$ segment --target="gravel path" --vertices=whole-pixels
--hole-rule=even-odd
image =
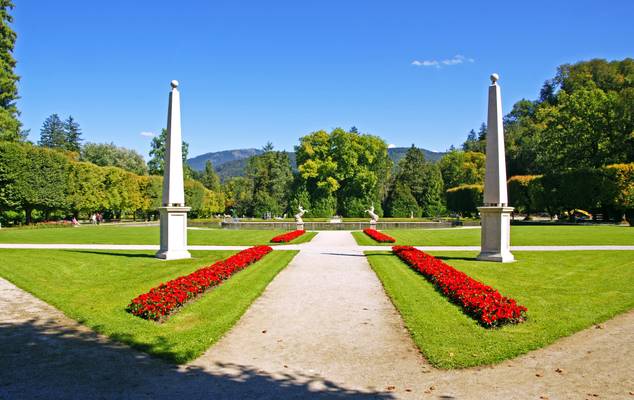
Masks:
[[[362,254],[364,248],[356,246],[350,234],[342,231],[320,232],[312,241],[298,246],[301,250],[289,266],[280,273],[228,334],[200,358],[185,366],[172,366],[96,334],[65,316],[59,311],[0,278],[0,399],[73,398],[163,398],[174,397],[226,399],[348,398],[355,399],[386,398],[503,399],[634,398],[634,363],[634,312],[626,313],[605,323],[560,340],[548,347],[495,366],[449,371],[433,369],[421,356],[403,327],[403,323]]]

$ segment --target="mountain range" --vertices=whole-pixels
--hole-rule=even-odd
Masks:
[[[238,176],[244,176],[247,163],[249,158],[263,153],[261,149],[250,148],[248,149],[238,149],[207,153],[188,159],[187,162],[192,169],[199,171],[203,170],[207,161],[211,161],[217,173],[222,181]],[[388,149],[388,154],[395,164],[403,157],[409,148],[407,147],[394,147]],[[443,152],[434,152],[426,149],[422,149],[426,159],[434,162],[439,160],[445,153]],[[296,170],[296,160],[294,152],[288,152],[293,170]]]

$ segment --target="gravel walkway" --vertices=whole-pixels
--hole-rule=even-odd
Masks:
[[[401,318],[387,297],[359,247],[347,231],[321,232],[310,242],[297,246],[303,250],[274,280],[229,333],[200,358],[185,366],[172,366],[99,336],[33,296],[0,279],[0,399],[71,398],[166,398],[175,397],[225,399],[352,398],[460,399],[567,398],[633,398],[634,389],[634,312],[629,312],[601,325],[560,340],[553,345],[492,367],[447,371],[433,369],[420,355],[403,326]]]

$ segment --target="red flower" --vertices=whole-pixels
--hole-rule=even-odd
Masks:
[[[367,228],[363,230],[363,232],[376,241],[382,243],[393,243],[396,241],[394,238],[380,232],[374,229]]]
[[[496,290],[471,278],[440,260],[411,246],[393,246],[393,252],[414,270],[420,273],[436,286],[442,293],[456,303],[462,306],[466,313],[476,318],[479,322],[488,327],[497,326],[507,323],[517,323],[525,321],[527,308],[517,304],[514,299],[504,297]]]
[[[304,230],[296,230],[280,235],[279,235],[271,239],[271,242],[276,243],[284,243],[289,242],[302,235],[307,231]]]
[[[186,276],[182,276],[151,289],[148,293],[142,294],[131,301],[125,310],[144,319],[159,320],[174,312],[185,303],[212,287],[231,277],[235,273],[262,258],[273,249],[268,246],[257,246],[242,251],[224,260],[219,261],[209,266],[200,269]]]

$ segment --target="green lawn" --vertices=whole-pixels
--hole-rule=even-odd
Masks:
[[[102,333],[139,349],[177,363],[184,363],[199,356],[233,326],[249,306],[262,292],[268,284],[290,261],[296,253],[292,251],[275,251],[231,278],[174,314],[165,323],[160,324],[133,316],[124,310],[132,299],[160,283],[191,272],[235,253],[226,251],[205,252],[193,251],[194,259],[165,262],[154,258],[152,252],[118,251],[114,252],[54,250],[0,250],[0,276],[10,281],[56,307],[72,318]]]
[[[459,307],[451,303],[442,295],[421,275],[413,271],[395,256],[386,252],[367,252],[369,261],[396,307],[400,311],[414,341],[430,362],[439,368],[459,368],[496,363],[547,345],[561,338],[634,308],[634,251],[577,251],[573,252],[513,252],[518,262],[507,264],[474,261],[475,252],[459,252],[433,253],[440,258],[445,257],[446,262],[476,279],[490,285],[528,308],[528,320],[520,324],[494,329],[483,328],[473,319],[465,315]]]
[[[159,244],[159,226],[94,226],[86,225],[78,228],[44,228],[40,229],[16,228],[0,229],[0,243],[31,243],[40,244],[44,243],[89,244]],[[269,244],[270,239],[285,232],[280,230],[236,230],[214,229],[189,229],[188,234],[188,245],[224,245],[247,246],[261,244]],[[294,244],[309,241],[317,233],[309,232],[290,243]]]
[[[634,228],[623,226],[560,226],[511,226],[511,244],[516,246],[539,245],[634,245]],[[434,246],[480,246],[480,229],[453,229],[414,229],[386,230],[382,232],[394,237],[397,245]],[[381,245],[360,231],[352,233],[359,245]]]

